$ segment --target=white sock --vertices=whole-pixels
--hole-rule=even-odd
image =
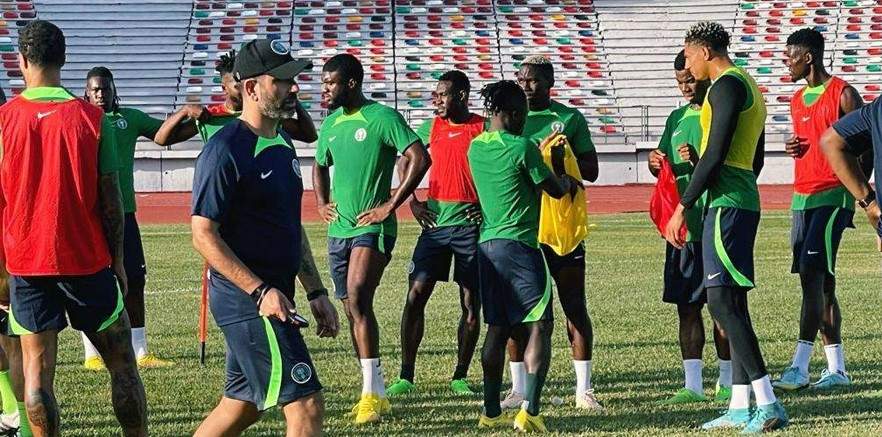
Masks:
[[[702,375],[703,363],[701,359],[688,359],[683,361],[683,365],[685,376],[685,387],[697,394],[703,394],[703,379]]]
[[[524,362],[510,362],[510,371],[512,383],[512,391],[521,395],[525,394],[526,390],[526,370]]]
[[[88,338],[85,333],[81,332],[81,335],[84,347],[85,353],[85,361],[91,358],[100,356],[98,351]]]
[[[732,364],[730,360],[724,360],[720,359],[718,362],[719,366],[719,372],[718,385],[722,387],[732,387]]]
[[[827,360],[828,365],[827,367],[829,372],[833,373],[838,372],[845,373],[844,354],[843,348],[841,344],[824,345],[824,350]]]
[[[748,409],[750,406],[750,400],[751,386],[746,384],[732,384],[732,394],[729,406],[730,409]]]
[[[592,362],[589,360],[585,361],[573,360],[573,363],[577,381],[575,394],[578,398],[591,390],[591,376]]]
[[[363,380],[362,394],[375,394],[383,397],[385,394],[384,384],[380,367],[380,358],[374,358],[372,359],[360,359],[361,368]]]
[[[755,394],[757,406],[763,406],[775,403],[777,399],[774,393],[769,376],[767,375],[757,380],[752,381],[751,385]]]
[[[798,340],[791,367],[797,367],[802,373],[807,375],[809,370],[809,364],[813,349],[813,343],[801,340]]]
[[[131,328],[132,345],[136,358],[144,357],[147,353],[147,349],[146,328],[141,327],[139,328]]]

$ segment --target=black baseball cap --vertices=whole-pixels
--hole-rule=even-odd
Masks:
[[[292,79],[305,70],[311,69],[313,65],[310,60],[294,58],[291,54],[289,46],[281,40],[257,39],[244,44],[236,56],[234,67],[234,78],[239,81],[266,74],[278,79]]]

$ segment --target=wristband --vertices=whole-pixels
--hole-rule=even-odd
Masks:
[[[328,294],[328,290],[324,288],[321,288],[307,293],[307,297],[308,301],[312,301],[322,296],[327,296]]]
[[[262,300],[271,287],[267,283],[262,283],[254,289],[250,295],[251,298],[257,307],[259,307]]]
[[[868,195],[868,196],[863,199],[858,200],[858,203],[861,208],[865,209],[869,207],[876,199],[876,193],[872,190],[871,190]]]

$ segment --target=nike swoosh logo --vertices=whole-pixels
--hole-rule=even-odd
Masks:
[[[807,254],[810,255],[815,255],[821,253],[818,251],[807,251]]]
[[[260,176],[261,179],[265,179],[269,177],[272,174],[273,170],[268,171],[270,172],[265,173],[261,173]]]
[[[676,136],[680,134],[683,131],[679,130],[676,130],[672,135],[672,136]]]
[[[337,137],[338,136],[331,136],[333,137],[329,137],[328,140],[329,142],[333,142]]]
[[[36,115],[36,116],[38,120],[46,117],[56,112],[56,111],[52,110],[54,111],[44,112],[38,112]]]
[[[453,138],[462,134],[462,132],[450,132],[448,135],[449,138]]]
[[[810,116],[809,116],[805,116],[807,117],[802,117],[802,122],[806,122],[812,119],[811,118]]]
[[[715,273],[717,274],[708,275],[707,278],[708,280],[712,280],[721,275],[723,273]]]

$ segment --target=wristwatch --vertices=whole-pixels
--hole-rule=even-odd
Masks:
[[[858,200],[858,203],[861,208],[866,209],[876,200],[876,193],[872,190],[870,190],[869,194],[863,199]]]

